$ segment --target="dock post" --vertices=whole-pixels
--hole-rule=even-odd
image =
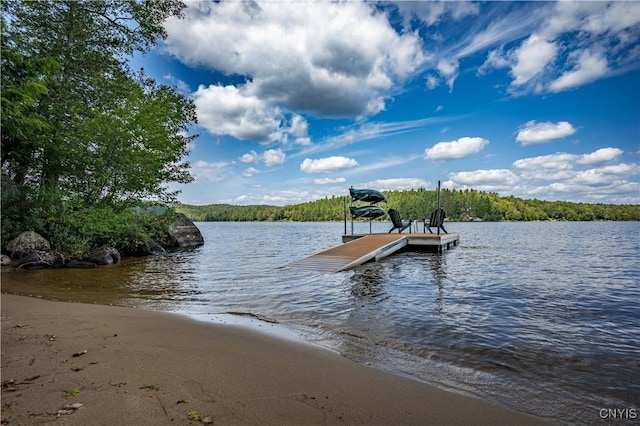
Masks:
[[[353,215],[349,215],[351,216],[350,223],[351,221],[351,235],[354,235],[354,230]],[[349,197],[350,199],[350,203],[349,201],[350,208],[353,204],[353,197]]]
[[[347,211],[346,202],[346,198],[343,198],[343,207],[344,225],[344,235],[347,235]]]
[[[440,200],[440,187],[441,183],[439,179],[438,181],[437,192],[437,209],[438,213],[441,207]],[[440,235],[440,224],[438,220],[438,227],[437,234]]]

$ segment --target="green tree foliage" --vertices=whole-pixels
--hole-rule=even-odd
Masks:
[[[35,161],[34,154],[37,150],[37,133],[49,130],[49,124],[37,109],[39,98],[48,93],[45,77],[50,69],[56,66],[56,61],[46,58],[23,56],[8,37],[4,36],[6,29],[4,13],[0,22],[3,35],[1,39],[1,55],[2,73],[0,74],[2,89],[0,93],[2,120],[2,131],[1,135],[2,151],[1,162],[4,170],[6,165],[10,168],[14,181],[19,184],[23,184],[28,174],[31,164]]]
[[[167,191],[166,182],[190,182],[189,165],[183,161],[189,142],[196,136],[188,136],[188,127],[196,121],[194,104],[170,87],[158,85],[141,71],[134,74],[125,60],[135,51],[145,51],[166,35],[162,24],[169,16],[180,16],[184,3],[173,0],[110,0],[28,1],[2,0],[2,112],[2,173],[18,185],[7,192],[3,186],[2,208],[3,212],[2,235],[4,241],[23,230],[36,228],[48,238],[62,238],[59,232],[73,232],[80,228],[71,222],[59,227],[59,220],[80,220],[81,214],[70,213],[104,209],[103,214],[91,215],[92,220],[114,221],[107,212],[119,213],[129,211],[141,199],[172,200],[176,195]]]
[[[448,219],[455,221],[517,221],[550,220],[585,221],[597,220],[640,221],[640,205],[614,205],[575,203],[560,201],[525,200],[514,197],[501,197],[494,193],[489,193],[472,190],[445,190],[441,190],[440,199],[441,207],[445,209]],[[183,213],[194,221],[335,221],[344,219],[344,206],[349,204],[348,196],[334,197],[311,202],[285,206],[243,206],[221,205],[193,206],[180,204],[174,205],[176,211]],[[384,192],[389,202],[383,207],[398,209],[402,218],[418,220],[429,217],[430,213],[437,207],[437,191],[421,188],[416,190]]]
[[[65,191],[80,195],[90,194],[86,201],[93,203],[108,199],[164,195],[163,181],[187,181],[189,177],[184,165],[179,164],[191,137],[185,136],[188,124],[195,121],[195,110],[192,103],[169,88],[157,86],[143,75],[134,76],[128,69],[124,58],[135,51],[148,49],[165,32],[161,25],[168,16],[179,14],[184,4],[173,1],[113,1],[7,1],[3,3],[3,49],[2,61],[3,71],[3,109],[2,113],[3,139],[3,171],[19,182],[21,173],[28,176],[42,188]],[[116,175],[117,162],[106,157],[115,150],[117,159],[125,165],[123,157],[128,156],[130,164],[139,164],[143,157],[154,157],[146,162],[154,167],[137,168],[135,172],[147,182]],[[32,110],[6,115],[4,109],[18,102],[4,102],[5,81],[14,90],[10,93],[13,99],[27,99]],[[93,188],[79,191],[78,186],[89,175]]]
[[[79,135],[77,148],[80,154],[72,157],[69,161],[72,171],[82,170],[82,173],[72,172],[67,174],[66,188],[82,197],[85,202],[91,205],[101,202],[111,204],[128,200],[134,200],[162,193],[161,183],[170,181],[186,183],[192,180],[188,164],[179,162],[187,152],[187,143],[194,137],[185,137],[188,123],[195,121],[195,109],[192,103],[182,104],[183,97],[167,86],[159,86],[141,73],[134,80],[121,76],[121,86],[123,93],[117,98],[103,104],[100,112],[89,117],[77,130]]]

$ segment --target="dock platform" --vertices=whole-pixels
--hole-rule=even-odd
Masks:
[[[348,234],[342,236],[343,244],[334,247],[303,259],[290,263],[288,267],[293,267],[324,272],[337,272],[349,270],[370,261],[378,261],[392,254],[402,250],[428,251],[440,253],[444,250],[457,246],[459,242],[459,234],[455,233],[430,234],[424,233],[373,233],[371,234]]]

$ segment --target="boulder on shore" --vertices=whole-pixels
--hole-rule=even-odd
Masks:
[[[181,248],[196,247],[200,246],[204,244],[204,240],[200,231],[191,220],[187,218],[184,214],[178,212],[176,220],[172,226],[171,225],[168,231],[169,237],[169,242],[171,247],[177,247]]]
[[[63,265],[65,262],[64,256],[59,253],[49,251],[37,250],[32,250],[24,256],[19,259],[17,269],[24,268],[30,269],[37,268],[48,268],[57,265]]]
[[[159,255],[166,254],[166,250],[162,246],[152,239],[147,239],[146,241],[137,247],[133,254],[145,256],[152,255]]]
[[[14,259],[20,259],[24,257],[32,251],[46,251],[50,250],[50,244],[46,239],[36,232],[32,231],[25,231],[17,237],[9,242],[6,247],[10,255]]]
[[[104,244],[103,246],[95,248],[86,256],[83,260],[94,263],[98,265],[108,265],[120,262],[121,257],[117,249],[110,247]]]

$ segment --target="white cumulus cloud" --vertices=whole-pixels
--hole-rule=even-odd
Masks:
[[[639,187],[638,183],[626,179],[640,174],[640,165],[632,163],[616,163],[624,151],[613,147],[599,149],[590,153],[581,154],[559,153],[520,159],[513,163],[514,171],[518,173],[519,183],[509,191],[514,195],[547,199],[570,199],[576,201],[637,204],[640,192],[632,190]]]
[[[308,128],[309,128],[307,120],[299,114],[294,114],[291,118],[289,127],[286,127],[284,130],[287,134],[292,136],[294,140],[294,143],[303,146],[309,146],[313,145],[312,141],[308,134]]]
[[[192,173],[195,178],[196,182],[203,183],[207,182],[212,183],[222,181],[225,176],[225,169],[234,164],[234,162],[226,162],[222,161],[218,162],[209,162],[202,160],[198,160],[193,163],[191,169]]]
[[[576,88],[607,77],[617,70],[637,68],[638,54],[637,47],[629,53],[627,49],[637,43],[640,20],[637,2],[629,1],[608,2],[559,1],[552,3],[541,3],[542,7],[520,7],[519,10],[528,10],[528,15],[514,19],[517,15],[509,16],[504,20],[509,26],[499,25],[503,31],[492,31],[492,24],[484,35],[494,42],[500,41],[500,45],[488,53],[486,61],[478,71],[480,76],[495,69],[508,68],[512,78],[509,90],[512,94],[539,93],[555,93]],[[524,40],[513,47],[513,43],[525,36]],[[521,21],[524,25],[519,31],[511,31],[518,28]]]
[[[405,27],[409,28],[411,21],[415,18],[419,19],[430,26],[434,25],[448,17],[457,20],[469,15],[477,15],[479,12],[479,6],[477,3],[465,2],[429,2],[407,1],[399,1],[396,4],[403,19]]]
[[[563,153],[557,153],[548,155],[526,158],[515,161],[513,165],[516,169],[527,170],[543,169],[548,170],[567,170],[572,168],[575,161],[579,156],[573,154]]]
[[[184,12],[184,19],[170,18],[165,24],[168,34],[165,44],[166,51],[188,65],[215,69],[229,75],[247,76],[247,82],[242,87],[247,96],[254,96],[270,104],[277,104],[291,111],[305,110],[321,116],[365,116],[375,114],[384,109],[386,100],[396,84],[410,77],[425,61],[420,37],[414,32],[396,33],[385,13],[363,2],[289,2],[253,1],[249,2],[190,2]]]
[[[445,80],[450,90],[453,90],[453,85],[459,74],[459,62],[454,59],[441,59],[438,63],[437,68],[440,74]]]
[[[476,186],[489,185],[513,185],[517,183],[519,179],[511,170],[505,169],[491,169],[489,170],[484,170],[468,171],[453,173],[449,175],[449,178],[456,183],[460,185]]]
[[[436,88],[438,86],[439,82],[437,77],[433,75],[427,75],[425,78],[427,88],[430,90],[432,90]]]
[[[436,160],[445,160],[460,159],[479,152],[490,142],[486,139],[478,137],[462,137],[457,140],[448,142],[440,142],[432,147],[425,150],[425,159]]]
[[[282,137],[281,129],[283,114],[279,108],[270,106],[261,99],[233,86],[227,86],[211,85],[207,87],[201,85],[193,96],[198,115],[198,124],[214,135],[229,135],[239,139],[269,143],[278,140]]]
[[[431,186],[430,182],[420,178],[390,178],[388,179],[379,179],[361,184],[364,187],[378,188],[382,191],[399,190],[406,190],[422,188],[427,188]]]
[[[244,154],[239,158],[241,162],[246,163],[253,163],[264,162],[267,167],[269,167],[280,164],[284,163],[286,158],[286,154],[280,149],[269,149],[260,154],[253,150],[249,151],[250,152]]]
[[[620,156],[624,152],[618,148],[609,147],[600,149],[589,154],[583,154],[578,160],[577,158],[577,163],[582,164],[594,164],[601,163],[613,160]]]
[[[596,186],[609,184],[613,181],[612,177],[604,174],[595,169],[588,169],[590,170],[578,171],[573,178],[567,181],[569,183],[573,183],[581,185],[589,185]]]
[[[315,184],[322,185],[339,183],[343,183],[347,180],[346,179],[342,177],[338,177],[340,178],[323,178],[315,179],[314,182]]]
[[[599,172],[606,174],[610,174],[622,176],[629,176],[636,175],[640,174],[640,166],[636,164],[619,163],[619,164],[606,166],[598,168]]]
[[[514,53],[515,62],[511,68],[511,72],[514,78],[512,84],[517,86],[525,84],[538,75],[542,73],[545,68],[555,57],[557,53],[557,48],[555,44],[543,39],[537,34],[532,34],[528,39],[524,41],[518,49]]]
[[[276,165],[281,164],[285,161],[286,155],[282,150],[278,149],[270,149],[265,151],[263,155],[264,161],[267,167],[270,167]]]
[[[580,52],[574,68],[565,72],[557,79],[550,84],[549,88],[551,92],[558,92],[575,88],[599,79],[607,75],[609,71],[607,59],[601,54],[596,52],[592,52],[588,51]]]
[[[354,159],[342,156],[333,156],[325,158],[315,159],[306,158],[300,165],[300,170],[307,173],[327,173],[344,170],[350,168],[356,167],[359,163]]]
[[[250,167],[243,171],[242,175],[245,177],[251,177],[259,173],[259,171],[253,167]]]
[[[522,145],[527,145],[547,142],[554,139],[564,138],[575,133],[576,129],[567,121],[563,121],[555,123],[547,122],[537,123],[536,121],[532,120],[521,126],[516,137],[517,141],[522,143]]]
[[[244,163],[255,163],[261,161],[261,156],[255,151],[253,150],[249,152],[244,154],[240,157],[240,161]]]
[[[302,145],[312,145],[311,140],[308,135],[308,123],[305,118],[298,114],[292,114],[288,124],[286,115],[282,110],[248,91],[246,87],[211,85],[207,87],[201,85],[193,94],[198,116],[198,124],[214,135],[229,135],[242,140],[250,140],[262,143],[281,142],[287,142],[289,136],[293,137],[295,143]]]

